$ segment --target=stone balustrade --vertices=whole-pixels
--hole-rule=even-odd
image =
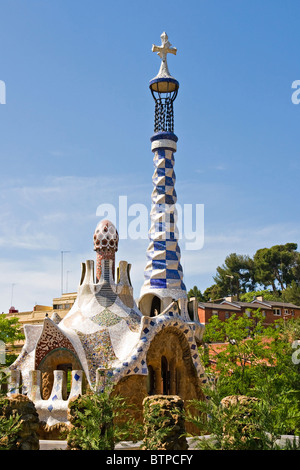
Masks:
[[[53,371],[54,376],[54,380],[51,394],[48,400],[42,400],[41,387],[42,383],[42,374],[40,370],[32,370],[30,373],[30,384],[27,395],[29,399],[33,401],[39,416],[39,420],[50,426],[52,426],[58,423],[64,423],[68,424],[68,417],[67,412],[70,399],[83,393],[82,392],[83,370],[72,370],[72,376],[71,390],[67,399],[63,398],[64,394],[65,372],[62,370],[57,370]],[[11,395],[17,392],[21,387],[20,378],[20,371],[16,370],[12,370],[9,379],[8,395]]]

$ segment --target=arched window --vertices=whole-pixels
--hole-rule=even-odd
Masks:
[[[160,297],[154,296],[152,300],[151,306],[150,317],[153,317],[159,314],[160,314],[161,304],[161,302],[159,298]]]

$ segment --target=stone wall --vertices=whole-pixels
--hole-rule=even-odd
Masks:
[[[113,388],[112,396],[118,395],[126,400],[130,406],[127,411],[140,423],[143,421],[143,406],[142,404],[144,399],[147,395],[147,377],[139,375],[131,375],[121,379]]]

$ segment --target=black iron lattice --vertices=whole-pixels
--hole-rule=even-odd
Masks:
[[[171,97],[163,98],[161,97],[155,100],[155,113],[154,128],[154,132],[159,132],[163,131],[170,132],[174,132],[174,120],[173,101]]]
[[[154,132],[174,132],[174,116],[173,103],[177,95],[177,90],[170,92],[165,93],[155,92],[151,89],[152,95],[155,101],[155,111],[154,128]]]

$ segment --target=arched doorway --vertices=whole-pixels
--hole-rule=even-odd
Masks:
[[[41,361],[38,365],[37,369],[41,370],[42,376],[42,387],[41,385],[42,398],[45,400],[49,398],[51,393],[54,379],[53,372],[55,370],[62,370],[66,373],[64,374],[63,389],[63,398],[67,399],[70,389],[71,385],[71,371],[76,369],[83,370],[78,358],[73,352],[65,348],[56,348],[47,354]]]
[[[151,394],[177,394],[185,400],[191,400],[195,398],[199,398],[203,396],[198,376],[192,360],[190,346],[184,334],[176,328],[170,327],[164,329],[158,333],[152,341],[147,354],[147,367],[154,371],[153,375],[155,379],[153,386],[155,391]]]

